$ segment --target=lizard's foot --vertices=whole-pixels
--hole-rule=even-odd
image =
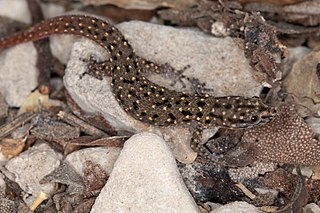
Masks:
[[[85,71],[82,76],[82,77],[87,74],[101,80],[106,76],[111,76],[111,73],[112,69],[108,60],[106,61],[99,61],[99,57],[96,57],[98,56],[91,54],[93,55],[90,55],[89,59],[79,59],[86,63],[87,67],[86,73]]]
[[[206,83],[201,83],[198,79],[191,77],[185,77],[192,85],[192,87],[196,94],[202,95],[205,94],[209,93],[215,91],[212,89],[205,88]]]
[[[173,81],[171,84],[171,86],[175,86],[178,82],[182,85],[182,88],[186,88],[186,84],[185,83],[182,79],[186,78],[183,74],[186,69],[190,68],[190,65],[188,65],[184,67],[183,68],[178,70],[173,68],[170,64],[166,63],[162,65],[161,65],[158,71],[158,73],[166,74],[165,75],[166,77],[172,79]]]

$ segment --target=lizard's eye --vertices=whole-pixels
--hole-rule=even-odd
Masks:
[[[250,119],[250,121],[254,123],[258,121],[258,116],[254,115],[251,115],[249,119]]]

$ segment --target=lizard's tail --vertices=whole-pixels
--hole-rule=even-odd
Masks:
[[[100,19],[93,17],[81,15],[71,15],[65,16],[55,17],[41,22],[24,31],[14,34],[5,38],[0,38],[0,49],[4,48],[21,43],[25,42],[38,40],[52,35],[63,34],[70,34],[77,35],[85,37],[94,41],[104,48],[110,51],[111,57],[115,58],[126,58],[133,54],[133,50],[124,37],[121,32],[110,24]]]

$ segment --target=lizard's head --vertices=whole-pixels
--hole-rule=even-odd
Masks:
[[[221,127],[234,128],[249,128],[254,126],[263,124],[271,120],[277,114],[275,108],[271,106],[268,106],[262,102],[260,98],[256,97],[250,98],[246,98],[238,96],[232,96],[230,97],[220,98],[219,108],[215,107],[214,110],[216,115],[220,115],[222,122],[219,122]]]

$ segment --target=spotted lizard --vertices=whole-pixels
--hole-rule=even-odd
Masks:
[[[112,77],[111,85],[116,99],[122,108],[134,118],[141,121],[152,125],[161,126],[167,126],[176,125],[186,127],[195,132],[199,133],[203,129],[215,126],[230,128],[248,128],[256,125],[265,123],[274,117],[275,113],[275,108],[266,105],[257,97],[253,97],[247,98],[238,96],[215,97],[205,94],[191,94],[174,91],[156,84],[147,79],[144,73],[148,70],[158,71],[168,66],[159,65],[144,59],[136,54],[132,47],[118,29],[105,21],[97,18],[83,15],[69,15],[53,18],[43,21],[22,32],[4,38],[0,38],[0,49],[24,42],[33,41],[56,34],[71,34],[85,37],[94,41],[105,49],[110,53],[110,59],[99,63],[93,60],[89,60],[87,73],[96,78],[101,79],[106,76]],[[198,151],[196,143],[191,146]]]

